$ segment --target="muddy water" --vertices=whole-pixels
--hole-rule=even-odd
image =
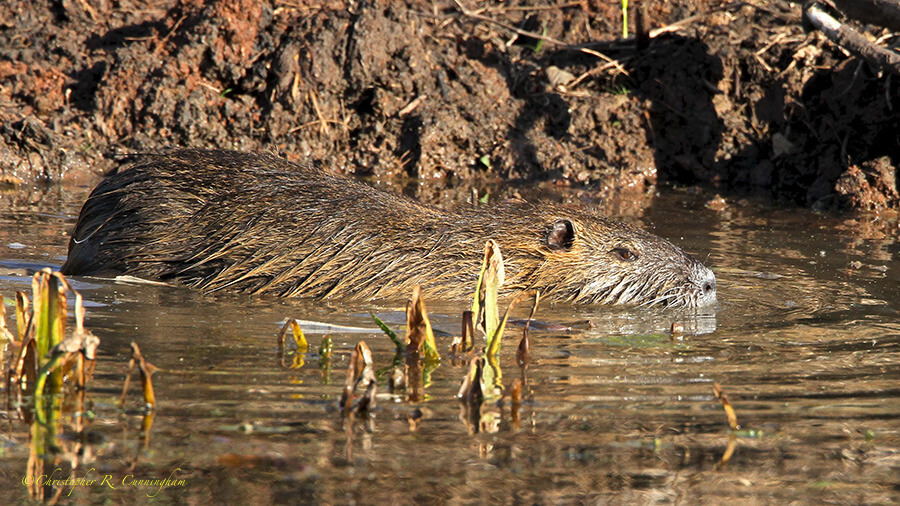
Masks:
[[[202,296],[189,290],[91,279],[73,280],[88,302],[88,326],[102,339],[101,355],[87,396],[91,407],[84,432],[67,437],[83,443],[71,472],[72,455],[44,465],[47,475],[91,479],[60,488],[63,502],[317,503],[524,502],[530,503],[787,502],[885,503],[900,500],[900,251],[897,220],[818,215],[804,210],[783,211],[752,203],[717,212],[703,208],[701,199],[669,188],[637,222],[701,257],[718,273],[720,305],[715,311],[696,314],[671,311],[545,306],[538,311],[542,320],[570,324],[590,319],[594,327],[532,333],[532,362],[523,373],[513,357],[521,329],[509,330],[500,357],[504,384],[524,378],[524,401],[514,415],[509,404],[486,403],[479,423],[466,422],[455,394],[465,370],[446,358],[430,375],[423,402],[409,403],[405,394],[389,395],[382,379],[373,420],[343,422],[337,409],[350,352],[361,339],[373,349],[376,369],[391,365],[394,346],[371,327],[370,310],[399,327],[402,307],[287,301],[230,295]],[[55,189],[0,194],[0,295],[29,289],[31,271],[44,266],[59,267],[65,255],[65,239],[84,193]],[[11,504],[27,499],[28,426],[6,407],[0,457],[0,503]],[[145,418],[136,389],[123,412],[115,407],[133,341],[139,343],[147,359],[162,370],[154,377],[159,406],[153,419]],[[312,352],[299,361],[278,355],[275,336],[284,317],[359,328],[353,331],[306,326]],[[428,304],[436,328],[456,333],[462,304]],[[722,384],[735,408],[742,431],[732,433],[712,389],[715,382]],[[330,367],[315,353],[326,330],[335,347]],[[667,333],[673,321],[685,325],[684,339],[674,342]],[[720,462],[731,440],[736,448],[727,465]],[[172,479],[165,487],[139,480]],[[443,353],[450,338],[438,338]]]

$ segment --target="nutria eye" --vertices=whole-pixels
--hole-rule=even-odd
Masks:
[[[619,260],[630,262],[636,260],[638,257],[638,255],[630,250],[625,248],[616,248],[611,251]]]

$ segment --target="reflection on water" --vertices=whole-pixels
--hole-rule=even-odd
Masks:
[[[373,311],[399,329],[404,307],[263,299],[237,295],[203,296],[185,289],[87,279],[73,280],[89,302],[87,326],[102,339],[101,357],[87,395],[91,415],[77,438],[85,444],[74,477],[96,477],[94,485],[62,486],[63,502],[146,502],[149,493],[164,501],[251,503],[586,502],[803,502],[882,503],[900,500],[900,265],[897,221],[775,210],[752,204],[711,212],[694,198],[670,191],[641,216],[642,225],[676,242],[716,270],[720,305],[712,315],[660,310],[543,306],[538,318],[572,327],[571,331],[532,331],[531,362],[523,372],[515,364],[515,346],[522,328],[510,328],[500,358],[504,385],[523,381],[523,402],[514,409],[510,402],[484,404],[476,431],[454,397],[467,369],[447,358],[428,376],[424,402],[409,403],[404,393],[390,394],[382,377],[373,420],[342,421],[337,407],[351,350],[362,339],[372,348],[376,370],[388,367],[394,358],[392,343],[374,329],[368,314]],[[51,191],[43,195],[0,194],[0,295],[30,288],[30,272],[42,266],[59,266],[65,254],[66,236],[83,195]],[[143,434],[139,395],[133,393],[123,413],[115,408],[133,340],[139,343],[145,357],[162,370],[154,376],[159,404],[150,432]],[[2,410],[8,422],[0,465],[7,486],[0,491],[0,502],[13,505],[28,498],[25,480],[29,430],[12,408]],[[318,356],[322,328],[307,328],[311,351],[301,361],[279,359],[275,337],[285,316],[353,328],[329,330],[335,348],[330,363]],[[742,425],[730,462],[720,465],[731,434],[721,406],[712,395],[714,382],[725,387]],[[458,332],[463,305],[428,302],[434,326],[450,333]],[[134,481],[171,475],[184,482],[155,489]],[[684,338],[674,341],[668,332],[674,322],[685,326]],[[44,468],[60,467],[69,476],[65,462],[50,461]],[[115,488],[98,485],[107,474]],[[439,337],[444,354],[450,342]]]

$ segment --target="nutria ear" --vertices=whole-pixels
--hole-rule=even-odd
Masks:
[[[575,237],[574,227],[569,219],[560,219],[552,224],[546,238],[546,245],[552,250],[568,250],[572,247]]]

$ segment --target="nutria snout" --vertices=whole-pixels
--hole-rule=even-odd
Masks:
[[[361,182],[288,162],[273,155],[218,151],[181,150],[165,154],[142,156],[135,164],[106,178],[93,191],[81,210],[61,272],[68,275],[124,274],[176,281],[204,291],[229,290],[285,296],[367,299],[407,297],[417,283],[434,297],[459,299],[471,296],[487,238],[496,240],[505,258],[506,291],[537,288],[546,299],[594,304],[658,304],[693,307],[716,304],[716,278],[709,269],[668,241],[626,224],[582,210],[553,204],[513,201],[449,212],[373,188]]]

